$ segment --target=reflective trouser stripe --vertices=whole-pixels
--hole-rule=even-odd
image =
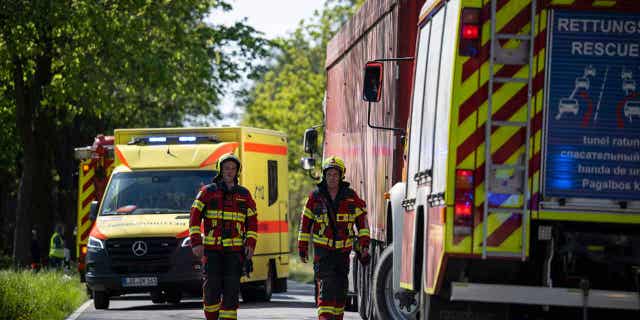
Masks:
[[[322,315],[322,314],[326,313],[334,315],[336,314],[335,312],[335,308],[331,306],[319,306],[318,309],[318,315]]]
[[[237,319],[237,311],[235,310],[220,310],[219,314],[219,318],[222,319]]]
[[[205,304],[204,307],[204,311],[207,312],[216,312],[220,310],[220,308],[221,304],[219,302],[218,304],[208,305]]]

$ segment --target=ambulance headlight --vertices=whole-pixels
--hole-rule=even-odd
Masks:
[[[87,247],[90,248],[97,249],[101,250],[104,249],[104,242],[101,240],[92,236],[90,236],[88,240],[88,242]]]
[[[190,237],[186,237],[182,242],[181,247],[190,247],[191,245]]]

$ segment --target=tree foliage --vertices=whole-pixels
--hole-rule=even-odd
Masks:
[[[72,147],[89,143],[96,133],[109,131],[115,127],[150,126],[179,126],[186,114],[206,114],[220,116],[216,107],[227,83],[235,81],[267,52],[268,44],[254,29],[242,23],[226,26],[205,23],[205,17],[213,10],[230,10],[230,4],[219,0],[147,1],[72,0],[50,1],[5,0],[0,2],[0,119],[2,123],[0,149],[3,179],[20,178],[17,198],[16,231],[14,252],[19,262],[24,262],[24,247],[28,241],[26,236],[33,221],[29,215],[39,210],[52,211],[48,202],[56,201],[58,190],[69,190],[72,170]],[[53,205],[54,214],[34,219],[61,218],[69,213]]]
[[[364,1],[328,0],[321,12],[317,12],[311,21],[301,21],[297,29],[288,37],[277,40],[277,50],[273,53],[271,62],[266,70],[246,93],[246,99],[240,104],[245,108],[242,124],[282,131],[288,134],[290,206],[290,221],[297,221],[300,209],[308,192],[313,186],[313,182],[300,167],[299,161],[303,155],[302,139],[305,129],[323,123],[323,103],[326,81],[326,76],[324,67],[327,43]]]

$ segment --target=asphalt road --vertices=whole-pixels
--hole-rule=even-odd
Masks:
[[[201,300],[196,298],[185,298],[178,305],[164,304],[155,304],[151,302],[149,295],[128,295],[111,298],[109,310],[96,310],[93,306],[93,301],[75,320],[100,320],[104,319],[145,320],[204,319]],[[284,293],[273,294],[271,302],[249,303],[241,303],[238,312],[238,319],[317,319],[317,315],[313,295],[313,289],[311,285],[288,281],[288,292]],[[344,320],[350,320],[361,319],[356,312],[345,312]]]

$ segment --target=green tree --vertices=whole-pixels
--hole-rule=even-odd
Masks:
[[[324,67],[327,43],[339,29],[357,10],[364,0],[327,0],[321,12],[317,12],[311,21],[301,21],[298,27],[289,37],[276,40],[277,48],[272,56],[272,61],[263,73],[256,80],[254,85],[244,94],[247,98],[239,104],[245,109],[242,124],[282,131],[288,134],[290,206],[289,221],[293,221],[292,232],[297,231],[296,226],[301,208],[308,193],[313,186],[313,182],[300,167],[299,160],[304,156],[301,144],[304,131],[309,127],[323,123],[323,102],[326,80],[326,76]]]
[[[119,126],[179,126],[186,114],[219,114],[216,107],[226,83],[235,81],[266,53],[267,44],[253,28],[241,23],[228,27],[203,23],[205,16],[213,10],[230,10],[230,5],[223,1],[209,0],[159,1],[104,1],[82,0],[46,1],[7,0],[0,3],[0,118],[15,121],[12,129],[4,129],[11,138],[0,140],[2,151],[13,149],[21,155],[18,169],[15,174],[19,175],[13,253],[17,263],[24,264],[28,257],[29,229],[34,220],[46,219],[42,212],[52,211],[49,206],[59,189],[69,187],[58,183],[61,179],[70,181],[70,171],[62,174],[58,171],[63,164],[57,155],[71,156],[75,133],[86,133],[92,136],[97,132]],[[59,212],[54,217],[59,219],[63,213]]]

